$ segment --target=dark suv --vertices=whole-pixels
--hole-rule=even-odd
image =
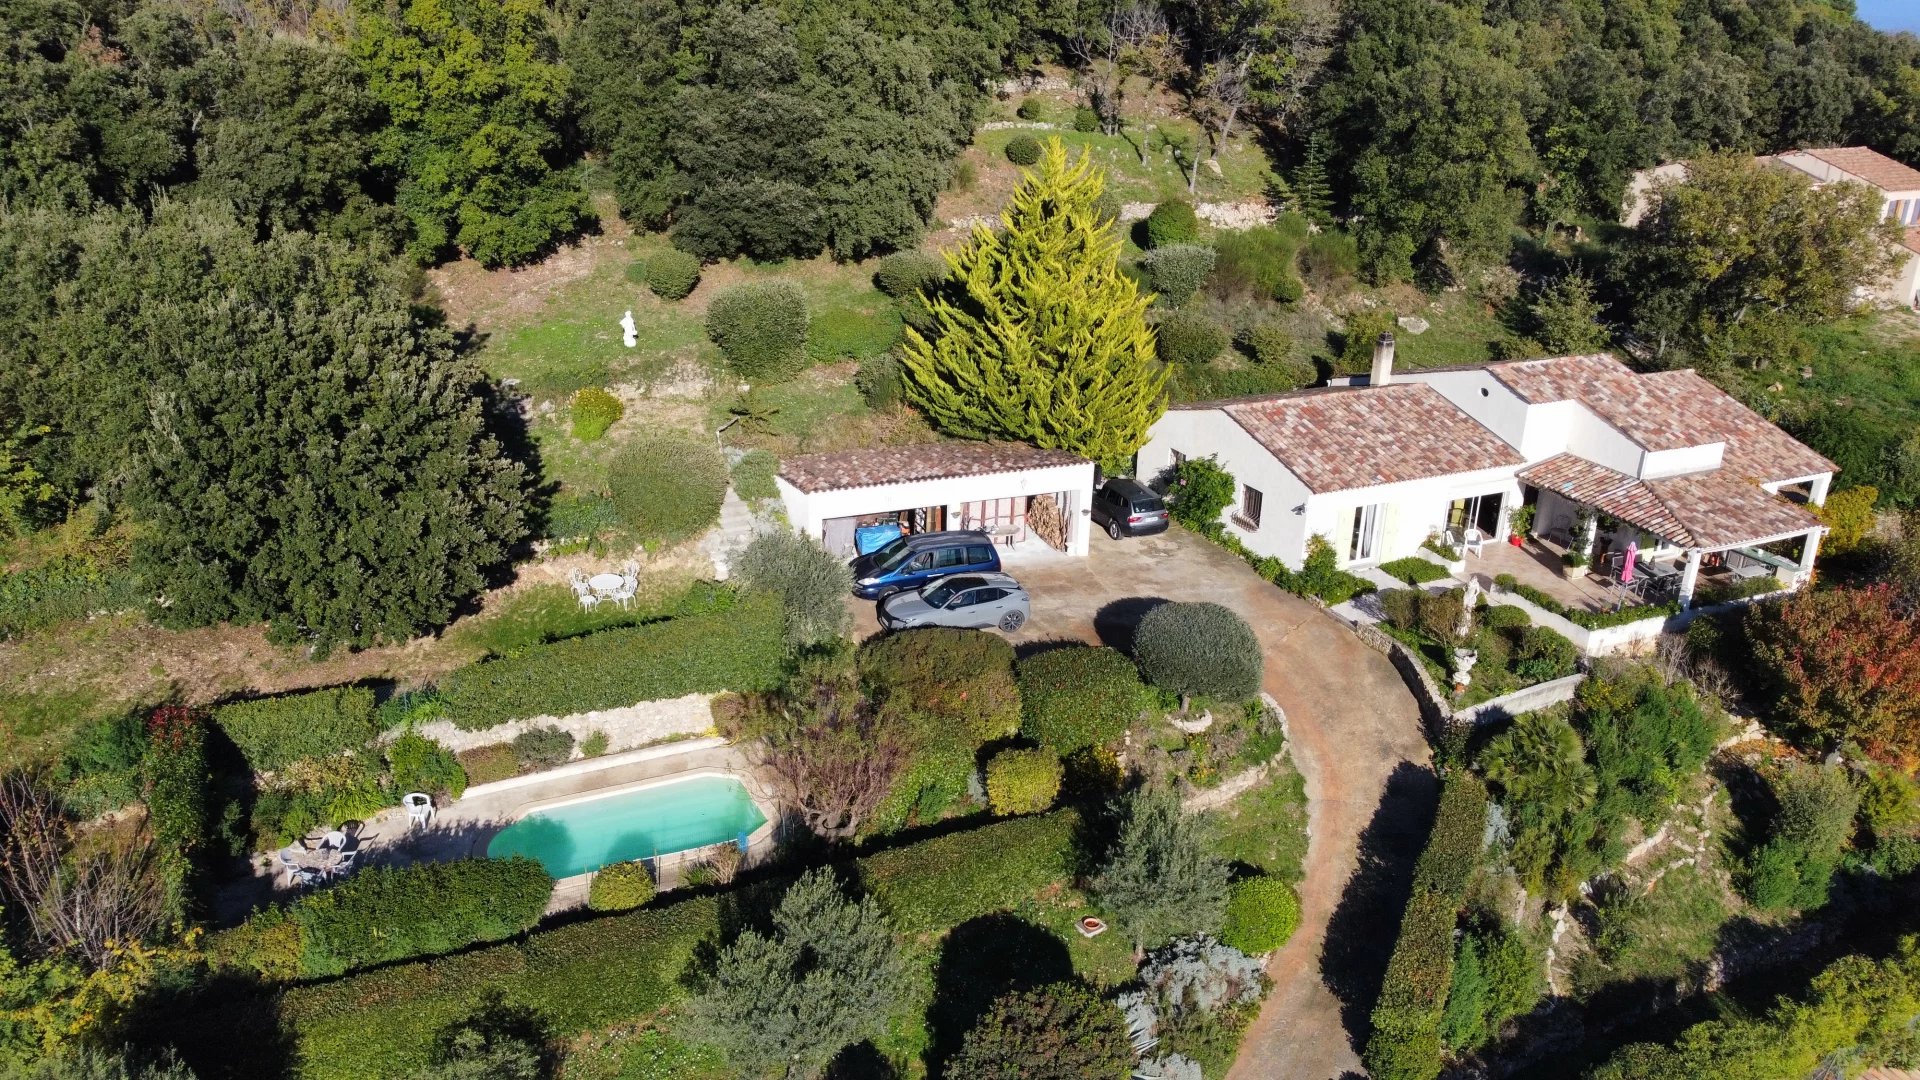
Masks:
[[[1160,495],[1135,480],[1127,478],[1111,478],[1093,494],[1091,515],[1095,524],[1104,526],[1109,535],[1115,539],[1160,533],[1170,526],[1165,502]]]
[[[906,589],[916,589],[934,579],[965,572],[998,572],[1001,568],[999,556],[988,534],[978,531],[941,531],[898,537],[879,549],[851,560],[855,594],[866,599],[878,599]]]

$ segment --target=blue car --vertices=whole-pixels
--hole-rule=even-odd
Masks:
[[[873,552],[859,556],[851,561],[855,595],[865,599],[880,599],[898,592],[918,588],[933,580],[955,574],[998,572],[1001,568],[999,556],[988,534],[977,531],[941,531],[899,537]]]

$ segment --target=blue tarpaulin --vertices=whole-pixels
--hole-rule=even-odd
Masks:
[[[886,523],[859,527],[855,532],[855,546],[858,554],[867,554],[885,545],[902,534],[902,527],[897,523]]]

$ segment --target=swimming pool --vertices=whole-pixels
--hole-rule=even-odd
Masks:
[[[740,781],[731,776],[704,774],[549,807],[526,815],[492,838],[486,853],[494,859],[524,854],[541,862],[556,879],[592,872],[612,863],[653,857],[729,841],[742,840],[767,821]]]

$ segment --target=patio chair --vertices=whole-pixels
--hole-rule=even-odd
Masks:
[[[360,850],[356,847],[345,851],[337,861],[326,870],[326,875],[331,878],[343,877],[351,873]]]
[[[433,803],[431,797],[425,793],[415,792],[403,796],[402,805],[407,811],[409,819],[409,827],[416,824],[424,826],[429,822],[433,812]]]
[[[320,845],[323,849],[329,849],[340,850],[345,848],[347,838],[343,830],[330,830],[321,838]]]
[[[300,875],[304,870],[297,861],[301,849],[291,845],[280,850],[277,854],[279,864],[287,878],[287,884],[292,885],[297,883]]]
[[[1480,557],[1484,555],[1484,546],[1486,542],[1486,536],[1480,529],[1471,527],[1464,529],[1458,546],[1465,553]]]

